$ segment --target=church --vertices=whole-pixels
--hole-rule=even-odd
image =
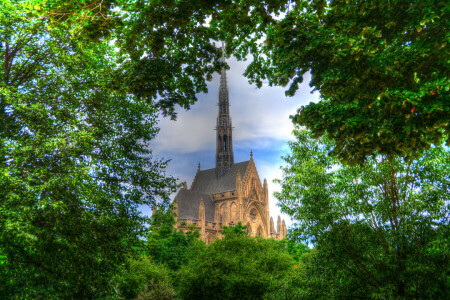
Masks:
[[[195,177],[189,189],[186,183],[176,195],[173,207],[177,217],[177,226],[180,230],[187,231],[192,225],[196,226],[200,233],[203,241],[210,242],[217,238],[221,238],[223,226],[235,225],[239,222],[247,226],[247,231],[250,235],[279,240],[285,237],[287,232],[285,222],[278,217],[276,230],[269,209],[269,195],[267,179],[262,184],[254,162],[252,151],[249,160],[238,163],[234,163],[232,125],[229,108],[229,99],[226,75],[226,70],[222,68],[220,81],[217,124],[216,129],[216,159],[215,168],[202,170],[199,163]]]

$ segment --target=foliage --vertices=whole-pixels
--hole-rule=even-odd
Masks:
[[[151,151],[145,146],[156,134],[157,111],[174,118],[177,104],[186,109],[196,101],[196,93],[206,92],[206,81],[222,66],[218,49],[210,43],[211,39],[227,41],[227,50],[242,59],[249,51],[256,56],[245,74],[255,83],[267,78],[270,84],[291,85],[287,95],[294,94],[305,72],[312,71],[311,85],[322,93],[321,102],[303,107],[293,120],[311,128],[316,137],[328,134],[335,146],[325,139],[321,146],[299,132],[300,143],[294,145],[281,194],[283,209],[300,221],[297,234],[316,243],[316,254],[302,255],[314,261],[305,272],[334,295],[361,294],[364,289],[375,295],[426,296],[445,297],[448,272],[448,150],[430,144],[439,145],[449,130],[447,43],[448,5],[442,1],[365,1],[355,5],[354,1],[322,1],[250,0],[246,1],[42,0],[0,1],[0,244],[0,295],[10,298],[82,298],[105,297],[114,292],[115,276],[129,253],[142,246],[140,238],[147,220],[138,213],[138,205],[152,204],[159,197],[165,199],[175,188],[175,180],[162,174],[167,162],[151,160]],[[198,233],[183,234],[173,229],[172,217],[165,215],[149,235],[146,249],[152,257],[152,261],[135,263],[141,270],[164,268],[159,264],[166,263],[171,271],[182,269],[181,290],[185,298],[193,298],[197,292],[209,295],[256,297],[266,293],[277,276],[283,277],[292,262],[274,242],[250,238],[234,227],[225,230],[225,239],[204,247],[195,240]],[[151,281],[139,297],[155,297],[158,291],[172,292],[164,279],[161,284]],[[357,167],[345,167],[325,154],[328,150],[345,162],[368,162]],[[300,252],[287,243],[287,250],[298,258]],[[341,290],[336,280],[345,281]],[[258,42],[265,34],[266,43]],[[188,289],[190,283],[199,290]]]
[[[290,85],[286,95],[294,96],[306,72],[313,74],[310,85],[321,93],[322,100],[300,108],[292,120],[311,129],[317,137],[326,133],[336,142],[332,153],[347,163],[360,163],[373,153],[397,155],[412,158],[432,144],[439,144],[449,131],[449,107],[446,101],[449,95],[449,88],[446,46],[448,42],[448,6],[445,1],[433,0],[410,2],[400,1],[329,1],[315,0],[291,2],[286,0],[210,1],[146,1],[106,0],[61,1],[29,0],[39,4],[37,12],[53,26],[65,28],[75,35],[97,41],[107,38],[114,38],[119,51],[120,68],[115,72],[115,79],[110,87],[123,93],[131,93],[140,99],[156,105],[164,114],[176,118],[175,105],[188,109],[197,100],[196,93],[206,92],[206,81],[221,67],[219,50],[209,41],[227,41],[227,52],[243,60],[249,52],[255,57],[245,73],[247,77],[261,87],[263,79],[268,79],[269,85]]]
[[[158,209],[154,211],[150,228],[146,240],[139,249],[140,254],[137,257],[128,259],[127,267],[122,276],[119,288],[121,296],[127,299],[174,299],[175,293],[172,286],[175,272],[182,266],[187,264],[190,258],[194,256],[196,252],[206,245],[199,239],[200,235],[198,231],[189,231],[186,233],[175,228],[175,214],[172,206],[166,207],[160,205]]]
[[[284,278],[276,282],[275,287],[269,291],[264,295],[262,299],[269,300],[286,300],[309,299],[316,298],[320,299],[320,296],[316,297],[311,297],[311,294],[306,294],[303,286],[305,282],[306,277],[300,266],[296,265]]]
[[[155,262],[167,265],[169,269],[173,271],[177,270],[188,262],[189,258],[205,244],[199,240],[200,235],[198,231],[189,231],[186,233],[178,230],[174,227],[175,223],[174,214],[170,206],[168,210],[161,206],[152,217],[151,232],[147,235],[147,239],[145,249],[145,254],[152,256]]]
[[[172,295],[174,292],[171,286],[171,281],[170,272],[168,268],[161,264],[155,263],[151,257],[144,255],[142,255],[136,258],[129,258],[127,262],[128,268],[126,272],[124,272],[120,279],[119,289],[121,297],[128,299],[157,299],[154,294],[164,291],[163,294]],[[158,298],[162,300],[166,298]],[[168,299],[173,299],[173,297],[169,298]]]
[[[41,17],[32,5],[32,1],[1,1],[0,6],[0,116],[2,122],[0,129],[0,254],[2,258],[0,270],[0,294],[8,298],[80,298],[101,297],[113,291],[113,278],[129,251],[140,242],[138,238],[146,221],[138,212],[138,205],[150,204],[158,197],[165,198],[175,187],[174,179],[165,177],[162,172],[167,162],[150,160],[151,151],[145,146],[157,133],[155,107],[128,94],[111,92],[111,88],[117,63],[114,50],[107,42],[91,43],[82,37],[76,37],[62,27],[53,27],[50,19]]]
[[[242,222],[238,222],[235,226],[223,226],[222,230],[222,234],[225,236],[233,236],[238,235],[236,236],[244,235],[248,235],[247,231],[246,233],[247,226],[242,225]]]
[[[282,248],[283,249],[294,258],[296,262],[300,262],[301,259],[303,255],[310,252],[311,250],[308,246],[297,239],[291,237],[287,237],[280,241],[279,242]]]
[[[71,38],[81,39],[98,42],[111,41],[117,49],[118,67],[114,72],[114,79],[108,87],[122,94],[132,94],[139,99],[157,107],[165,115],[176,118],[175,106],[178,105],[187,110],[197,101],[196,93],[207,92],[206,80],[211,80],[213,71],[219,71],[221,66],[219,50],[209,40],[217,38],[217,32],[207,25],[206,19],[221,6],[221,1],[191,1],[97,0],[23,0],[29,3],[39,20],[45,20],[50,27],[69,32]]]
[[[207,92],[206,79],[211,80],[213,71],[220,71],[220,52],[211,44],[210,39],[217,39],[217,35],[206,23],[206,19],[222,1],[153,1],[137,0],[135,1],[124,1],[120,7],[125,11],[121,17],[123,24],[118,30],[116,45],[120,47],[121,67],[118,71],[116,81],[126,85],[126,91],[135,94],[138,98],[153,102],[156,98],[156,105],[162,110],[163,114],[175,117],[174,105],[177,104],[186,109],[197,101],[196,93]]]
[[[269,85],[291,85],[285,94],[292,97],[297,91],[305,73],[311,73],[310,86],[321,93],[321,101],[301,107],[293,118],[294,123],[306,126],[318,137],[326,134],[336,142],[332,154],[345,163],[361,163],[372,154],[393,155],[414,158],[433,144],[440,145],[442,138],[450,133],[450,125],[448,49],[449,35],[448,31],[449,5],[442,0],[406,1],[399,0],[389,1],[350,1],[346,0],[328,1],[321,0],[287,1],[235,1],[235,7],[224,10],[222,19],[212,19],[211,24],[223,32],[236,55],[241,58],[251,52],[254,57],[246,72],[251,81],[260,85],[267,78]]]
[[[289,274],[282,280],[278,282],[276,288],[264,295],[264,299],[294,300],[297,299],[324,299],[347,298],[351,295],[361,295],[355,298],[367,298],[371,295],[367,294],[366,286],[361,284],[353,274],[345,270],[336,261],[328,259],[315,248],[310,252],[306,253],[302,256],[300,261]],[[388,289],[378,297],[383,299],[390,298],[396,298]]]
[[[320,298],[320,296],[315,296],[306,288],[308,283],[311,281],[311,273],[307,274],[305,271],[305,266],[310,267],[309,263],[312,250],[305,244],[295,238],[288,237],[278,242],[283,250],[289,254],[296,262],[296,263],[286,276],[276,282],[274,287],[265,294],[263,298],[268,300],[272,299],[283,300],[289,300],[311,298]]]
[[[151,287],[145,286],[144,290],[139,293],[137,298],[135,299],[140,300],[168,300],[177,299],[176,297],[176,293],[168,282],[160,282],[156,284],[153,282],[151,282]]]
[[[251,237],[247,235],[235,234],[227,234],[224,238],[214,241],[191,258],[188,264],[180,269],[178,276],[179,290],[179,296],[183,299],[259,299],[274,286],[276,281],[282,279],[295,263],[290,256],[282,251],[276,241],[272,240]]]
[[[322,285],[321,290],[333,292],[333,297],[353,296],[357,297],[391,295],[398,297],[422,297],[445,298],[448,287],[449,266],[448,237],[449,232],[450,152],[446,147],[432,147],[419,159],[408,162],[400,158],[388,158],[380,155],[359,166],[345,166],[326,154],[332,149],[332,143],[326,138],[316,141],[311,133],[297,128],[294,132],[298,140],[290,143],[292,153],[284,158],[288,165],[283,168],[282,191],[275,194],[281,203],[282,211],[292,216],[297,222],[292,233],[299,238],[309,240],[316,244],[315,271],[308,275],[312,284],[316,279]]]

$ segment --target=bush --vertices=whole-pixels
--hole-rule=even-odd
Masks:
[[[179,294],[182,299],[261,299],[263,295],[276,285],[276,281],[283,279],[295,263],[292,257],[283,251],[277,242],[272,240],[250,237],[246,235],[231,234],[222,239],[217,240],[201,250],[192,258],[186,266],[182,267],[178,273]]]
[[[163,294],[163,290],[167,295],[171,295],[170,290],[172,290],[171,285],[171,279],[168,268],[163,265],[155,263],[151,257],[145,256],[144,255],[137,258],[130,258],[128,261],[128,268],[122,275],[119,286],[120,295],[126,299],[158,299],[156,298],[150,298],[156,295]],[[162,299],[173,299],[171,298],[159,298]]]

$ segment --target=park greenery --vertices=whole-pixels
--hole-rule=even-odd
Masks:
[[[370,159],[363,165],[350,166],[340,164],[338,160],[328,155],[334,145],[327,135],[317,141],[311,132],[297,128],[294,132],[297,140],[290,143],[291,153],[284,158],[287,164],[283,169],[282,190],[276,194],[282,209],[296,220],[291,234],[299,239],[312,242],[315,247],[310,259],[314,261],[310,279],[306,289],[327,291],[326,297],[377,297],[423,298],[430,297],[435,299],[446,298],[448,283],[450,192],[450,151],[442,146],[429,148],[418,160],[407,161],[403,158],[387,157],[380,155]]]
[[[450,5],[442,0],[403,1],[309,0],[207,0],[1,0],[0,5],[0,299],[311,299],[318,298],[447,299],[450,288],[449,245],[450,155],[448,145],[450,126],[448,28]],[[224,228],[224,238],[205,245],[194,227],[186,233],[176,230],[168,196],[178,188],[175,179],[165,173],[168,161],[154,159],[148,144],[158,133],[157,120],[160,115],[176,119],[175,107],[189,109],[197,100],[197,94],[207,92],[207,81],[224,66],[219,48],[211,41],[226,41],[226,53],[243,60],[252,57],[245,74],[251,83],[287,86],[286,96],[294,96],[306,72],[312,75],[310,86],[321,93],[321,101],[302,106],[292,120],[296,126],[281,180],[282,191],[276,194],[282,210],[294,220],[288,240],[266,240],[247,236],[242,225]],[[157,200],[162,204],[150,220],[139,212],[139,205],[154,205]]]

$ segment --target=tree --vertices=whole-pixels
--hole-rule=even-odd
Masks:
[[[175,215],[171,206],[167,207],[160,205],[158,209],[153,213],[150,227],[145,239],[134,256],[130,256],[120,277],[119,282],[119,288],[121,297],[128,299],[174,299],[176,295],[173,287],[176,283],[174,279],[176,271],[181,267],[187,264],[190,258],[194,256],[197,251],[200,251],[206,245],[199,239],[200,235],[198,231],[189,231],[185,233],[175,228]]]
[[[223,226],[222,230],[222,234],[225,236],[231,236],[238,235],[236,236],[244,235],[248,235],[247,230],[246,232],[247,226],[242,225],[242,222],[238,222],[236,225],[232,226]]]
[[[308,127],[318,138],[326,133],[336,142],[332,154],[347,163],[361,163],[369,156],[376,153],[414,158],[433,144],[438,145],[450,132],[449,80],[448,53],[445,49],[449,41],[448,28],[449,11],[446,2],[438,0],[414,1],[349,1],[345,0],[331,1],[318,0],[304,1],[267,1],[258,2],[248,1],[237,3],[235,9],[224,10],[222,19],[212,19],[211,23],[219,29],[229,33],[226,38],[237,57],[242,57],[251,52],[254,57],[245,74],[260,86],[263,80],[267,78],[269,85],[290,85],[285,95],[293,96],[302,82],[305,73],[311,73],[310,86],[321,93],[321,101],[301,107],[293,118],[294,123]]]
[[[119,285],[120,296],[126,299],[175,299],[175,292],[172,287],[172,279],[170,275],[170,270],[162,264],[155,263],[151,257],[144,255],[134,258],[130,257],[127,264],[129,268],[120,276]],[[157,293],[161,293],[158,298]]]
[[[287,237],[280,241],[279,242],[282,248],[283,249],[289,254],[293,257],[296,262],[300,262],[303,255],[310,252],[311,250],[308,246],[297,239],[297,238]]]
[[[113,291],[114,276],[133,246],[140,244],[140,237],[147,219],[140,214],[138,205],[151,205],[157,197],[167,198],[176,187],[175,180],[162,174],[167,162],[151,160],[151,152],[145,145],[157,134],[155,106],[124,92],[116,92],[111,89],[117,67],[116,53],[106,39],[95,44],[81,36],[73,35],[68,23],[55,26],[48,17],[42,18],[30,1],[1,1],[0,8],[0,117],[2,121],[0,128],[0,294],[8,298],[82,298],[101,297]]]
[[[447,52],[443,50],[448,42],[447,29],[448,11],[443,0],[415,1],[328,1],[316,0],[291,2],[286,0],[210,1],[115,1],[78,1],[44,1],[51,12],[48,17],[55,25],[60,20],[76,25],[80,34],[95,41],[113,34],[120,51],[120,68],[116,71],[113,87],[118,86],[142,99],[155,104],[165,115],[176,116],[174,108],[176,104],[187,109],[197,100],[196,93],[206,92],[206,80],[221,67],[219,51],[211,44],[211,40],[226,41],[227,51],[242,60],[250,53],[255,57],[246,72],[247,78],[261,86],[263,80],[268,79],[269,85],[290,85],[286,95],[294,96],[306,72],[313,74],[310,85],[321,93],[322,100],[300,108],[293,119],[295,123],[306,126],[318,137],[326,133],[335,140],[334,154],[346,163],[360,163],[375,152],[414,158],[417,150],[421,151],[433,144],[440,143],[449,131],[449,108],[446,101],[449,95]]]
[[[280,248],[276,241],[272,240],[251,237],[245,234],[238,234],[230,229],[223,239],[216,240],[201,251],[199,251],[192,257],[187,265],[181,268],[178,275],[179,295],[182,299],[259,299],[274,286],[276,281],[282,279],[294,265],[294,260]]]
[[[202,92],[207,92],[206,80],[211,80],[213,71],[219,71],[222,65],[219,60],[221,56],[220,52],[209,40],[217,40],[217,33],[206,24],[206,20],[222,2],[220,1],[154,1],[136,0],[138,1],[124,1],[120,7],[125,10],[122,16],[123,25],[118,28],[116,45],[121,48],[119,53],[121,66],[116,75],[116,81],[126,85],[126,91],[135,94],[138,98],[151,102],[155,102],[164,114],[175,118],[174,106],[179,105],[186,110],[197,101],[196,94]]]
[[[292,216],[295,220],[293,234],[299,238],[310,241],[316,245],[316,264],[321,262],[325,270],[319,271],[320,265],[316,267],[315,277],[310,274],[311,282],[321,274],[330,280],[325,282],[327,291],[335,291],[333,297],[354,296],[370,296],[392,295],[396,297],[417,298],[423,297],[446,298],[448,289],[449,261],[448,253],[450,177],[450,151],[445,147],[432,147],[418,159],[411,161],[379,155],[368,160],[366,164],[358,166],[347,166],[340,164],[337,159],[327,155],[334,145],[325,137],[317,141],[313,137],[313,133],[297,128],[294,133],[298,140],[290,143],[291,153],[284,158],[287,164],[283,169],[282,190],[276,196],[281,204],[282,211]],[[340,290],[338,282],[343,283]]]
[[[147,236],[147,240],[145,244],[144,253],[151,256],[155,262],[166,265],[170,270],[175,271],[188,263],[190,257],[194,255],[194,253],[204,246],[203,242],[199,240],[200,234],[197,230],[191,230],[186,233],[174,227],[175,223],[176,223],[174,218],[175,214],[170,206],[168,210],[161,206],[152,216],[152,221],[150,231]]]

